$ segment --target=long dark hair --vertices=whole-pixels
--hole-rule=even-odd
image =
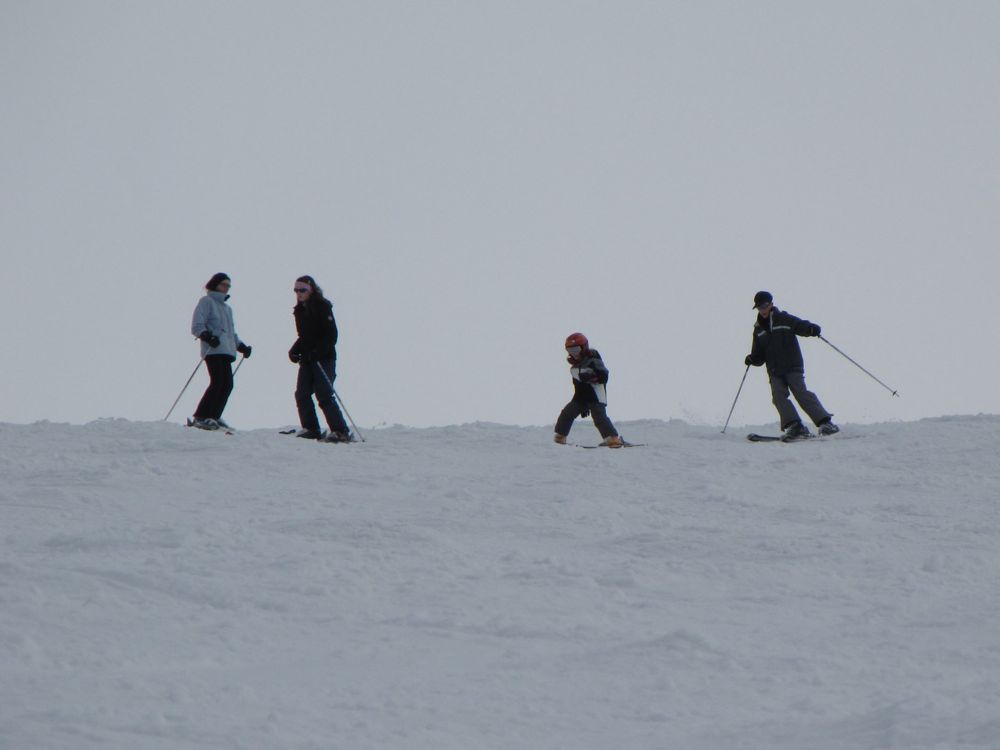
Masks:
[[[321,306],[325,307],[328,301],[325,297],[322,289],[310,275],[303,275],[296,279],[296,283],[306,283],[311,287],[312,291],[308,299],[303,303],[306,308],[312,310],[322,309]]]

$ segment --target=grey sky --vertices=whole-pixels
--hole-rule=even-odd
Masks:
[[[995,292],[1000,264],[995,247],[1000,209],[1000,4],[989,2],[423,2],[1,2],[0,7],[0,302],[6,359],[0,421],[161,419],[197,361],[198,348],[187,332],[192,310],[212,272],[229,272],[238,329],[255,353],[241,371],[226,418],[245,427],[293,423],[292,281],[311,273],[334,301],[341,330],[339,389],[358,423],[442,424],[478,420],[550,423],[571,393],[561,342],[574,329],[587,333],[612,370],[609,412],[614,419],[675,418],[722,424],[739,384],[750,342],[753,292],[769,288],[778,306],[822,324],[826,337],[901,392],[897,400],[817,339],[803,342],[809,383],[840,422],[1000,411]],[[774,421],[763,371],[752,370],[733,423]],[[207,380],[199,375],[173,417],[190,414]]]

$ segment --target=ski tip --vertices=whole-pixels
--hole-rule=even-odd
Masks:
[[[746,439],[752,442],[776,442],[784,440],[781,436],[769,435],[763,435],[755,433],[751,433],[746,436]]]

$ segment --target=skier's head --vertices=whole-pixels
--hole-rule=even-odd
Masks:
[[[304,275],[297,278],[293,286],[297,301],[303,303],[315,302],[324,298],[322,290],[310,275]]]
[[[227,274],[219,272],[213,275],[209,281],[205,284],[205,289],[209,291],[227,291],[231,285],[231,279]],[[226,288],[220,289],[220,285],[224,286]]]
[[[767,291],[760,291],[755,294],[754,299],[753,308],[758,310],[771,304],[773,300],[773,297],[771,293]]]
[[[565,341],[565,347],[569,362],[573,363],[581,361],[586,353],[589,352],[589,343],[587,338],[583,333],[576,332],[569,335]]]

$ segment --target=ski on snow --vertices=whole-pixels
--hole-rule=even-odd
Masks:
[[[231,429],[219,426],[215,428],[209,428],[201,427],[194,422],[190,417],[187,420],[186,426],[193,427],[209,432],[221,432],[227,435],[231,436],[235,434],[235,431]]]
[[[352,436],[350,440],[328,440],[329,433],[323,430],[321,437],[315,439],[315,442],[336,443],[334,444],[363,442]],[[295,436],[299,433],[299,429],[294,427],[278,431],[279,434],[287,436]]]
[[[586,449],[609,448],[615,449],[620,448],[641,447],[646,444],[642,444],[630,443],[624,440],[621,446],[592,445],[574,444],[570,444],[576,447]]]
[[[782,442],[786,443],[803,442],[813,440],[823,440],[832,439],[839,440],[850,439],[860,437],[859,435],[839,435],[835,437],[834,435],[821,435],[811,434],[789,439],[779,435],[763,435],[755,433],[750,433],[745,437],[752,442]]]

